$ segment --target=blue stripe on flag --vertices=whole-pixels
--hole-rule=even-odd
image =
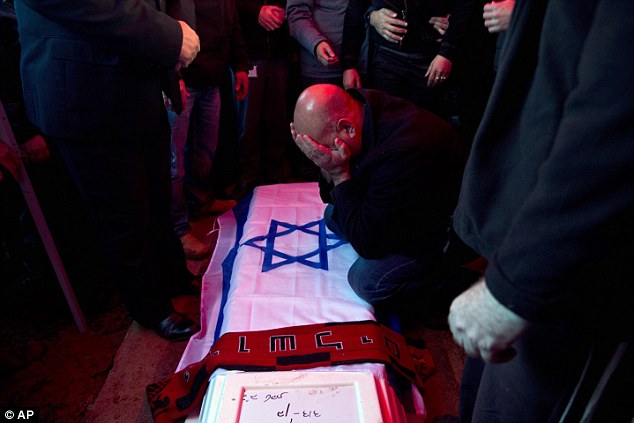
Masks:
[[[214,334],[214,339],[218,339],[221,335],[220,331],[224,317],[224,310],[228,296],[233,268],[239,247],[239,242],[242,237],[250,206],[253,196],[253,192],[239,202],[237,206],[232,209],[235,217],[236,225],[236,231],[234,245],[227,255],[225,259],[222,263],[223,284],[222,292],[222,296],[216,328]]]

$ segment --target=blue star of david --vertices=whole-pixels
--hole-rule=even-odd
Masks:
[[[324,220],[320,219],[303,225],[296,225],[289,223],[275,220],[271,220],[268,233],[262,236],[258,236],[248,240],[242,244],[259,249],[264,252],[264,256],[262,272],[266,272],[280,267],[294,263],[302,264],[317,269],[328,270],[328,263],[327,252],[347,243],[347,242],[336,235],[327,232],[326,226]],[[290,234],[295,231],[301,231],[305,233],[317,236],[319,241],[318,248],[308,253],[297,256],[290,255],[275,249],[275,239]],[[277,263],[273,263],[273,257],[282,258]],[[265,240],[264,245],[257,244]],[[316,260],[311,260],[315,256]]]

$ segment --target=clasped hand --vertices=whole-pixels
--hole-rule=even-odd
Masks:
[[[407,32],[407,22],[398,18],[398,14],[390,9],[384,8],[374,11],[370,15],[370,23],[380,35],[388,41],[395,43],[401,42]]]
[[[178,21],[181,27],[183,37],[182,42],[181,51],[174,70],[178,71],[189,66],[200,50],[200,41],[198,36],[192,28],[183,21]]]
[[[4,177],[3,169],[9,172],[16,181],[20,181],[20,174],[19,167],[21,158],[27,163],[38,162],[42,162],[49,159],[50,152],[45,140],[41,135],[37,134],[19,146],[20,150],[20,156],[16,155],[9,146],[7,141],[0,139],[0,182]]]
[[[514,357],[516,352],[512,347],[513,342],[522,335],[528,326],[528,322],[504,306],[495,299],[487,287],[485,281],[483,278],[455,299],[451,305],[448,319],[451,332],[457,344],[463,347],[467,354],[474,357],[480,357],[487,362],[498,363],[509,361]]]
[[[483,13],[484,25],[490,33],[496,33],[508,30],[515,2],[514,0],[505,0],[503,1],[499,1],[486,3],[483,8]]]
[[[272,31],[279,28],[283,23],[285,19],[285,10],[279,6],[271,5],[263,5],[260,10],[258,17],[258,24],[268,31]]]
[[[4,177],[3,169],[9,172],[17,182],[19,178],[19,159],[12,151],[6,143],[0,138],[0,182]]]
[[[349,166],[351,152],[347,144],[339,138],[335,138],[331,147],[320,144],[308,135],[296,133],[293,122],[290,125],[292,137],[296,144],[305,155],[309,159],[322,170],[323,173],[330,177],[331,181],[336,185],[346,180],[350,179]]]
[[[317,59],[322,65],[327,66],[332,66],[340,61],[331,45],[326,41],[320,41],[315,48],[315,55]]]

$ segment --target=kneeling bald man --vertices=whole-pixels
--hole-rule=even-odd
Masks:
[[[308,88],[299,95],[290,132],[302,152],[321,169],[319,185],[321,198],[327,205],[324,218],[330,230],[349,241],[360,257],[351,267],[348,274],[349,283],[358,295],[373,305],[401,312],[430,313],[447,312],[450,300],[465,288],[464,272],[444,256],[443,249],[446,243],[451,213],[455,207],[464,165],[468,154],[467,147],[453,128],[443,120],[403,99],[392,97],[381,91],[366,89],[351,89],[347,91],[334,85],[318,84]],[[468,284],[474,280],[473,275],[467,274]]]

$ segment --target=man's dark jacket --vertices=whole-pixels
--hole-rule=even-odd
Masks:
[[[628,82],[634,72],[634,55],[624,53],[623,46],[634,45],[633,6],[632,2],[619,2],[619,7],[599,1],[583,1],[583,7],[568,1],[516,2],[509,33],[504,45],[500,67],[487,108],[473,145],[455,218],[455,229],[462,240],[488,259],[489,265],[485,276],[488,288],[499,302],[527,320],[547,324],[566,322],[576,325],[592,325],[601,333],[615,331],[621,336],[633,337],[632,265],[634,255],[634,85]],[[543,29],[534,23],[543,21]]]
[[[286,0],[237,0],[237,4],[240,17],[241,31],[246,43],[249,58],[258,59],[284,58],[290,56],[292,42],[287,21],[285,20],[280,28],[272,31],[268,31],[258,24],[258,19],[261,8],[265,5],[274,5],[286,9]]]
[[[40,133],[39,129],[29,121],[24,106],[20,75],[20,47],[18,37],[17,20],[14,9],[13,4],[8,2],[0,2],[0,99],[7,115],[16,140],[19,144],[24,143]]]
[[[21,43],[23,47],[21,63],[25,102],[30,118],[46,135],[74,140],[87,140],[93,142],[113,141],[122,142],[150,137],[164,131],[160,124],[165,111],[161,91],[167,70],[175,68],[182,46],[182,31],[177,21],[156,9],[167,11],[167,6],[189,0],[160,1],[144,0],[86,0],[79,2],[64,0],[17,0],[15,4],[18,17]]]
[[[479,0],[444,1],[440,0],[350,0],[346,12],[344,24],[342,51],[342,63],[345,69],[356,68],[361,46],[366,35],[365,27],[369,28],[369,36],[373,46],[381,46],[390,49],[408,53],[423,54],[432,59],[437,53],[454,62],[458,47],[466,41],[469,16],[474,13],[474,9],[479,7],[481,12],[481,5]],[[383,38],[369,22],[369,14],[373,11],[379,10],[385,8],[389,9],[397,13],[398,19],[403,19],[403,14],[408,24],[407,33],[401,43],[393,43]],[[430,17],[445,17],[449,15],[450,24],[444,36],[437,32],[429,22]]]
[[[336,186],[320,181],[322,200],[334,204],[333,219],[337,222],[348,240],[360,256],[369,259],[376,259],[392,253],[398,253],[416,258],[428,258],[441,252],[444,243],[450,215],[455,206],[467,150],[461,138],[445,121],[405,100],[390,96],[380,91],[367,89],[350,89],[350,93],[364,104],[364,115],[362,151],[351,163],[351,179]]]
[[[196,30],[201,40],[201,49],[197,56],[190,66],[183,70],[182,74],[187,86],[202,89],[210,88],[219,85],[230,68],[235,72],[240,71],[247,71],[252,68],[248,60],[245,43],[242,37],[238,12],[235,0],[222,0],[216,1],[194,0],[196,13]]]

